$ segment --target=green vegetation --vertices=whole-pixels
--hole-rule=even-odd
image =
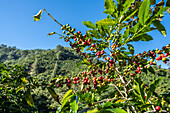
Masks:
[[[169,69],[163,69],[157,66],[157,62],[161,61],[166,64],[170,59],[170,44],[162,47],[162,49],[158,49],[146,51],[134,55],[135,48],[131,44],[131,42],[144,41],[149,41],[155,39],[148,35],[147,33],[157,29],[163,36],[166,36],[166,30],[161,22],[166,10],[169,14],[170,3],[168,0],[165,5],[163,0],[158,3],[154,0],[105,0],[105,9],[104,13],[108,14],[107,18],[98,21],[94,24],[89,21],[85,21],[82,23],[90,29],[84,34],[69,25],[70,24],[63,25],[53,18],[45,9],[41,9],[34,17],[34,21],[37,21],[41,19],[42,12],[45,11],[56,23],[60,25],[63,32],[63,36],[55,32],[50,33],[47,35],[60,35],[62,39],[69,43],[74,52],[69,48],[65,48],[59,45],[56,49],[50,50],[19,50],[15,48],[10,48],[8,51],[8,47],[4,45],[1,46],[2,51],[1,58],[3,63],[9,63],[23,65],[24,69],[17,65],[11,66],[5,64],[1,64],[0,73],[1,77],[0,86],[1,97],[2,101],[0,107],[3,112],[16,110],[20,112],[25,112],[29,111],[34,112],[47,112],[52,111],[63,113],[85,113],[83,112],[92,113],[137,113],[160,112],[169,112],[170,100],[169,93]],[[25,103],[30,106],[28,108],[23,105]],[[75,68],[77,64],[80,68]],[[18,95],[19,90],[21,93]]]

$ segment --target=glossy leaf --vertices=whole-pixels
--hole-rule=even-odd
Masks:
[[[60,109],[61,111],[65,105],[69,100],[70,98],[74,96],[75,95],[71,95],[67,97],[62,101],[62,105]]]
[[[132,16],[139,10],[137,9],[133,10],[129,10],[124,14],[122,19],[121,19],[120,23],[126,21],[127,20]]]
[[[104,6],[106,10],[102,13],[111,14],[111,15],[117,10],[117,6],[116,6],[114,1],[112,0],[105,0]],[[115,17],[117,17],[116,15]]]
[[[61,103],[59,101],[59,95],[56,94],[53,88],[49,87],[47,87],[48,90],[51,95],[55,101],[59,103],[60,105]]]
[[[65,98],[66,98],[72,94],[72,90],[71,90],[67,91],[67,92],[64,96],[61,102],[63,102]]]
[[[83,25],[87,26],[89,28],[95,29],[96,27],[92,22],[88,21],[83,21],[83,23],[82,21]]]
[[[166,37],[166,29],[165,28],[159,21],[155,20],[154,22],[153,20],[153,24],[161,33],[163,35]]]
[[[42,13],[43,9],[41,9],[37,14],[32,17],[34,17],[34,21],[39,21],[41,18]]]
[[[120,16],[118,17],[121,17],[128,9],[131,5],[131,3],[132,3],[136,0],[126,0],[124,4],[123,5],[123,11],[120,12]]]
[[[25,98],[29,106],[30,105],[32,107],[34,107],[34,102],[31,94],[31,90],[32,89],[28,88],[25,95]]]
[[[160,16],[161,15],[170,8],[170,7],[164,7],[160,9],[154,16]]]
[[[18,86],[16,90],[16,93],[19,93],[17,92],[21,90],[25,87],[22,86]]]
[[[145,99],[144,90],[143,83],[140,78],[136,78],[135,83],[133,86],[133,90],[136,96],[141,100],[144,105],[145,103]]]
[[[106,111],[114,113],[127,113],[124,109],[118,108],[113,108],[111,109],[106,109]]]
[[[112,19],[108,18],[107,19],[103,19],[97,22],[96,23],[96,24],[101,25],[110,25],[111,26],[116,24],[116,21]]]
[[[143,26],[145,23],[148,19],[150,15],[149,15],[150,1],[151,0],[144,0],[143,3],[142,2],[140,9],[139,7],[139,11],[138,18],[139,16],[139,21]]]
[[[118,100],[114,103],[122,103],[128,100],[126,99],[119,99],[121,100]]]
[[[147,34],[142,34],[144,35],[136,36],[134,39],[134,41],[140,41],[138,40],[145,41],[149,41],[154,39],[149,35]]]
[[[73,112],[73,113],[77,113],[78,107],[79,102],[77,100],[78,96],[74,96],[74,100],[70,103],[70,107]]]

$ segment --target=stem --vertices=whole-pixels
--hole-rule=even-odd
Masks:
[[[127,108],[127,112],[130,113],[130,110],[128,106]]]
[[[118,91],[122,96],[124,98],[125,98],[123,94],[122,93],[115,84],[111,84],[109,85],[113,85]]]
[[[115,68],[115,69],[119,76],[123,84],[125,84],[125,80],[124,82],[123,78],[118,70],[118,68]]]
[[[134,106],[131,106],[135,113],[137,113],[137,112]]]
[[[94,105],[100,103],[110,100],[108,99],[104,99],[106,100],[102,100],[94,103]],[[118,100],[120,98],[111,98],[111,100]],[[121,98],[124,99],[126,98]]]
[[[63,25],[60,23],[49,14],[46,10],[47,9],[43,9],[54,21],[62,27]]]

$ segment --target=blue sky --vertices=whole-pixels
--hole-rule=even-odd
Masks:
[[[73,27],[85,33],[86,30],[88,30],[82,23],[82,21],[91,21],[94,23],[99,20],[104,18],[108,15],[102,13],[104,10],[104,0],[47,0],[0,0],[0,16],[1,14],[0,22],[0,44],[5,44],[9,46],[15,46],[20,49],[54,49],[59,44],[63,46],[69,46],[69,44],[58,38],[60,37],[56,35],[51,36],[47,36],[47,34],[54,31],[62,34],[62,31],[60,30],[60,26],[55,23],[45,12],[43,12],[41,21],[35,22],[33,21],[33,17],[40,9],[44,8],[57,20],[63,24],[69,23]],[[161,49],[161,47],[170,43],[170,25],[169,21],[170,19],[170,15],[166,15],[163,19],[162,23],[165,27],[168,33],[166,38],[161,35],[158,30],[149,33],[154,39],[153,41],[145,42],[141,42],[133,43],[136,49],[136,53],[150,50],[158,48]]]

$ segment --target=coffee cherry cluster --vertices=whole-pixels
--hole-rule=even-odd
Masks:
[[[77,77],[73,78],[73,84],[75,84],[80,83],[78,75]]]
[[[96,52],[97,59],[98,58],[99,58],[104,54],[104,50]]]

